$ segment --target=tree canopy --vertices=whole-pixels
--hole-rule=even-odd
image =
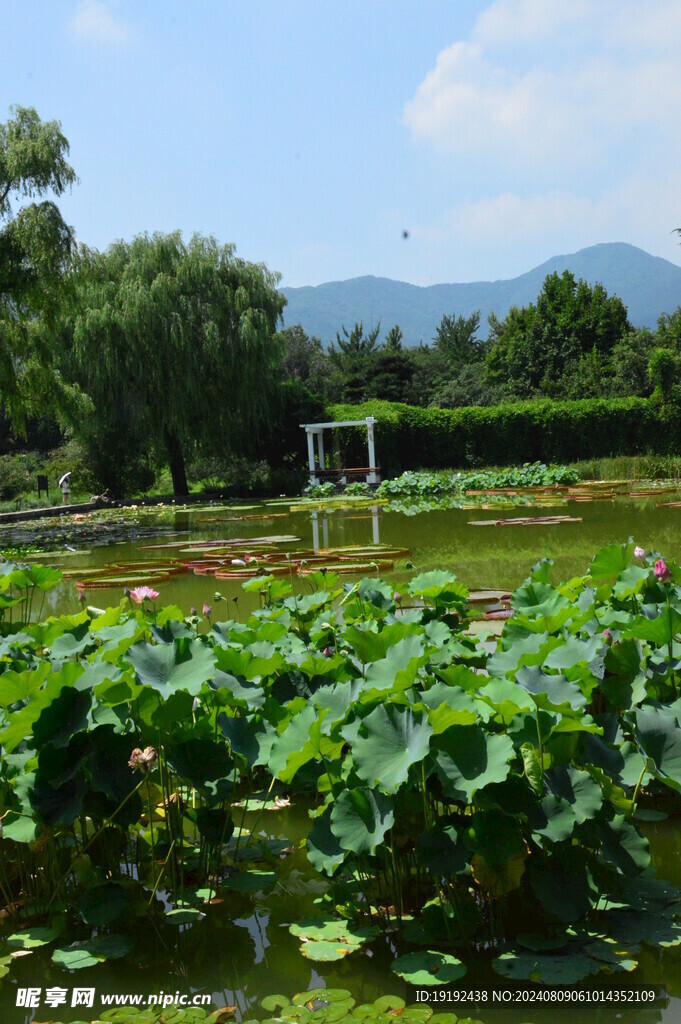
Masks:
[[[261,264],[253,264],[236,257],[234,247],[197,234],[186,244],[179,231],[168,234],[140,235],[129,242],[117,241],[104,252],[80,251],[68,328],[77,380],[94,402],[96,427],[109,438],[134,435],[167,456],[176,495],[188,493],[184,456],[189,447],[221,452],[248,447],[270,412],[283,345],[275,333],[286,300],[277,290],[278,277]]]
[[[522,308],[512,307],[503,322],[490,317],[491,348],[488,360],[488,378],[491,383],[512,382],[514,392],[519,398],[541,393],[553,397],[559,392],[564,372],[591,351],[606,357],[630,329],[626,308],[618,296],[609,296],[601,284],[592,286],[582,280],[576,281],[573,274],[567,270],[561,275],[555,272],[547,276],[536,303]]]
[[[73,411],[78,393],[64,384],[58,368],[58,354],[54,349],[54,337],[49,329],[54,319],[60,284],[73,252],[73,233],[64,221],[58,208],[49,195],[59,196],[76,181],[75,171],[67,161],[69,146],[58,121],[41,121],[34,108],[10,107],[11,118],[0,126],[0,406],[19,430],[24,428],[27,417],[33,413]]]

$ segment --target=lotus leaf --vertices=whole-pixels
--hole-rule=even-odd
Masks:
[[[70,970],[79,969],[95,965],[110,959],[119,959],[130,953],[133,948],[133,942],[128,936],[117,934],[110,934],[97,936],[84,942],[74,942],[70,946],[54,950],[52,957],[53,962]]]
[[[398,958],[391,964],[391,970],[411,984],[416,986],[431,985],[446,985],[457,981],[466,974],[466,968],[463,963],[451,955],[429,950],[409,953]]]
[[[137,643],[129,649],[126,656],[135,670],[138,680],[142,685],[151,687],[166,696],[178,690],[185,689],[195,697],[203,687],[215,674],[215,653],[201,641],[197,640],[177,640],[170,644],[152,645],[145,643]]]
[[[435,739],[435,758],[445,794],[452,799],[470,801],[475,792],[491,783],[504,782],[510,770],[509,763],[516,754],[512,741],[505,735],[489,733],[480,726],[466,725],[451,727]]]
[[[513,980],[529,980],[551,985],[572,984],[600,971],[601,965],[586,954],[575,951],[562,955],[547,955],[517,951],[502,954],[493,961],[493,966],[498,973]]]
[[[385,793],[394,794],[407,779],[409,768],[427,755],[433,730],[424,714],[406,709],[380,704],[361,723],[360,732],[351,749],[357,775],[371,786],[377,786]]]
[[[373,855],[378,844],[382,842],[386,832],[391,828],[394,822],[394,815],[391,799],[382,792],[370,789],[345,789],[334,802],[330,813],[329,826],[331,834],[335,836],[343,850],[361,854]]]

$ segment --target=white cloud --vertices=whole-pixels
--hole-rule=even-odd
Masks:
[[[104,0],[79,0],[71,20],[71,32],[75,39],[99,44],[120,45],[126,43],[132,37],[129,29],[121,22],[115,18]]]
[[[573,186],[575,174],[602,172],[627,139],[630,147],[627,165],[646,159],[652,148],[675,158],[681,157],[677,126],[681,95],[681,65],[677,59],[681,41],[681,3],[649,0],[644,4],[630,0],[602,0],[597,4],[576,0],[498,0],[481,13],[468,40],[460,40],[445,48],[404,108],[403,119],[415,139],[432,144],[437,150],[453,153],[492,176],[495,165],[502,171],[549,188]],[[620,178],[621,167],[614,166],[615,177]],[[635,39],[640,38],[643,45],[633,49]]]

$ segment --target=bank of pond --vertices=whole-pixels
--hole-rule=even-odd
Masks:
[[[494,987],[582,993],[663,985],[678,976],[677,947],[681,946],[681,890],[652,863],[656,835],[664,836],[654,860],[665,867],[681,804],[681,569],[675,561],[627,541],[600,549],[583,574],[559,583],[547,558],[503,602],[511,614],[500,623],[486,621],[464,585],[448,570],[417,571],[398,591],[378,573],[347,581],[331,563],[309,568],[303,592],[290,576],[260,571],[239,584],[254,609],[237,617],[226,601],[187,615],[145,582],[103,610],[86,602],[75,612],[42,617],[42,598],[61,583],[62,570],[34,562],[0,561],[0,664],[2,983],[5,994],[32,977],[104,976],[133,991],[163,965],[194,987],[206,986],[244,1019],[426,1021],[441,1024],[485,1015],[482,995],[471,1007],[416,1007],[413,991],[446,987],[491,993]],[[490,1020],[566,1019],[538,998],[536,1007],[490,1007]],[[284,935],[280,984],[296,985],[274,997],[277,970],[266,961],[268,923]],[[650,1006],[625,1020],[665,1019],[659,991]],[[589,1019],[610,1021],[613,1002]],[[373,979],[369,995],[356,991],[361,977]],[[373,1006],[380,994],[398,1001]],[[572,1012],[564,995],[559,1013]]]

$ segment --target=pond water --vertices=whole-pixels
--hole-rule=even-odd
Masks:
[[[238,509],[137,510],[126,539],[99,545],[97,530],[83,522],[39,527],[45,540],[60,551],[86,543],[90,553],[44,558],[48,563],[85,568],[141,559],[168,559],[168,550],[143,550],[154,532],[164,532],[163,543],[263,538],[275,534],[300,538],[282,545],[283,550],[378,544],[408,550],[413,569],[407,568],[406,556],[396,559],[394,570],[380,573],[398,588],[416,572],[438,567],[454,571],[470,589],[514,589],[541,556],[554,559],[556,581],[585,571],[593,554],[603,545],[632,537],[642,546],[681,560],[681,508],[657,507],[658,497],[570,504],[549,511],[582,518],[580,522],[510,527],[469,525],[473,521],[518,517],[519,510],[492,511],[452,509],[409,516],[380,508],[288,512],[285,505],[261,506],[242,514],[265,515],[276,511],[277,518],[235,519]],[[111,961],[94,969],[68,973],[50,962],[50,953],[41,949],[16,961],[2,991],[3,1022],[27,1024],[34,1016],[14,1006],[16,986],[95,986],[98,993],[208,992],[217,1006],[237,1005],[241,1019],[265,1015],[258,1003],[267,995],[280,992],[287,996],[320,985],[349,989],[358,1003],[392,992],[414,1002],[414,991],[389,971],[396,952],[387,939],[370,954],[360,951],[335,964],[314,964],[301,957],[298,940],[288,933],[288,924],[313,912],[313,901],[326,886],[310,868],[303,849],[291,853],[278,855],[278,884],[266,894],[229,896],[197,924],[156,931],[141,919],[130,926],[148,934],[138,961]],[[481,992],[480,998],[437,1007],[498,1024],[590,1022],[636,1024],[681,1022],[681,948],[641,953],[639,968],[630,975],[601,976],[575,987],[584,992],[641,991],[654,984],[661,993],[655,1003],[606,1001],[577,1004],[493,1002],[493,992],[548,992],[547,987],[503,981],[492,969],[487,956],[467,957],[470,973],[449,992]],[[176,603],[185,611],[211,603],[214,620],[246,615],[258,599],[242,593],[240,582],[183,572],[158,585],[161,603]],[[647,825],[655,865],[663,876],[681,885],[681,833],[674,819]],[[296,806],[245,818],[245,824],[298,847],[309,828],[305,807]],[[74,579],[67,581],[48,594],[43,615],[76,611],[79,607]],[[88,603],[101,607],[120,601],[122,585],[86,591]],[[36,1011],[36,1019],[78,1020],[80,1010]],[[5,529],[0,544],[12,542],[13,534]],[[216,589],[228,603],[215,605]],[[546,515],[546,511],[527,509],[522,514]],[[306,588],[306,581],[297,577],[296,586]]]
[[[72,524],[62,520],[47,526],[31,525],[54,554],[44,560],[66,569],[99,567],[142,560],[157,560],[160,565],[192,543],[244,539],[245,545],[270,536],[290,535],[299,539],[276,546],[281,552],[378,543],[409,551],[410,569],[406,557],[395,559],[393,571],[381,571],[382,576],[393,581],[397,589],[418,571],[440,568],[453,571],[471,589],[513,589],[520,584],[536,561],[544,556],[554,560],[553,578],[557,581],[585,572],[594,553],[605,544],[624,541],[630,536],[644,548],[681,560],[681,508],[658,506],[678,496],[667,494],[642,498],[618,497],[611,501],[569,502],[547,509],[507,509],[498,511],[462,509],[437,510],[408,515],[378,507],[352,509],[289,511],[286,504],[251,506],[240,516],[236,507],[137,509],[133,521],[123,519],[115,535],[128,537],[110,544],[98,535],[97,522],[105,524],[113,513],[97,513]],[[243,594],[240,582],[182,572],[156,587],[162,603],[177,603],[187,614],[192,606],[200,610],[205,602],[213,606],[216,589],[230,602],[236,596],[240,615],[257,606],[257,598]],[[47,596],[46,610],[51,614],[77,610],[78,600],[74,581],[66,581]],[[550,512],[582,520],[555,525],[475,526],[471,522],[545,516]],[[123,584],[86,590],[88,602],[103,607],[121,600]],[[229,609],[214,607],[214,619],[235,617],[235,606],[230,603]],[[160,550],[148,550],[154,532],[163,533],[157,542],[178,545]],[[17,531],[5,529],[0,535],[0,545],[12,543]],[[70,553],[66,547],[80,548],[89,544],[89,554]]]

